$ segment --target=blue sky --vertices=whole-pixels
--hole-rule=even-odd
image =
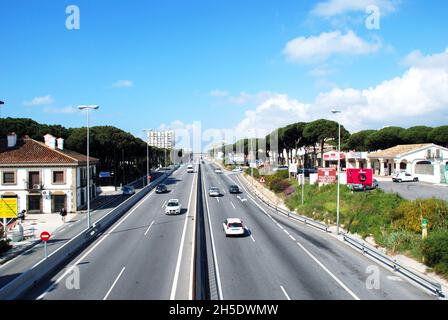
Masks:
[[[202,128],[232,128],[241,135],[247,132],[248,127],[259,126],[264,130],[295,121],[307,121],[322,117],[327,118],[332,104],[338,104],[346,113],[339,118],[351,131],[393,124],[407,126],[416,124],[435,125],[446,124],[448,119],[445,76],[448,21],[448,2],[441,0],[428,1],[412,0],[330,0],[314,1],[282,0],[242,0],[112,1],[0,0],[0,99],[5,101],[1,116],[32,118],[40,122],[75,127],[85,125],[85,118],[73,108],[80,104],[99,104],[102,108],[92,116],[92,125],[113,125],[140,136],[143,128],[176,127],[190,127],[194,121],[201,121]],[[375,4],[381,11],[380,30],[368,30],[365,25],[367,4]],[[73,4],[80,8],[80,30],[66,30],[66,7]],[[397,102],[407,90],[416,91],[414,79],[420,79],[422,95]],[[426,89],[423,78],[442,79],[438,90]],[[402,119],[403,105],[419,100],[418,106]],[[427,68],[430,59],[437,59],[438,74],[432,77]],[[288,52],[287,45],[295,39],[297,45]],[[390,98],[389,90],[400,93],[397,98]],[[387,80],[386,91],[379,86]]]

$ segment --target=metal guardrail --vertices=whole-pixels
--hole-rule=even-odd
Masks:
[[[443,293],[441,284],[430,279],[417,272],[405,267],[397,262],[397,261],[375,249],[363,242],[358,240],[351,237],[345,232],[343,235],[343,240],[349,243],[359,249],[365,254],[367,254],[381,262],[391,268],[396,272],[398,272],[417,283],[434,293],[440,297],[446,297]]]

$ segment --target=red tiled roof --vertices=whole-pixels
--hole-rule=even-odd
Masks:
[[[15,147],[11,148],[7,148],[6,141],[2,141],[0,144],[0,165],[11,164],[25,165],[28,164],[42,165],[49,164],[66,164],[77,165],[86,163],[87,159],[85,155],[69,150],[52,149],[43,143],[29,138],[25,138],[23,139],[18,139]],[[98,159],[90,157],[90,161],[94,163],[98,162]]]

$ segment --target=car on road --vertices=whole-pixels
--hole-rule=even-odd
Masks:
[[[372,185],[355,184],[349,184],[349,188],[353,191],[361,191],[372,190],[377,189],[379,185],[378,186],[378,181],[375,179],[373,179]]]
[[[157,185],[155,192],[158,193],[166,193],[168,190],[166,185],[164,184],[161,184]]]
[[[135,193],[135,188],[131,186],[124,186],[122,189],[122,194],[125,195],[134,195]]]
[[[221,195],[220,191],[218,187],[211,187],[209,190],[209,196],[219,196]]]
[[[226,237],[231,236],[241,236],[245,234],[245,228],[241,219],[237,218],[227,218],[223,223],[223,227]]]
[[[238,194],[240,193],[240,190],[238,186],[236,185],[231,185],[229,188],[229,193]]]
[[[189,164],[187,167],[187,173],[194,173],[194,170],[193,165]]]
[[[215,171],[215,173],[220,174],[222,174],[223,173],[221,169],[220,168],[216,168]]]
[[[181,212],[181,205],[178,199],[169,199],[165,207],[165,214],[169,215],[172,214],[180,214]]]
[[[396,172],[392,177],[392,181],[395,182],[401,183],[402,182],[418,182],[419,180],[418,178],[411,174],[406,172]]]

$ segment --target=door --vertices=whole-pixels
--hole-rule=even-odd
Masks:
[[[59,213],[62,208],[66,208],[66,195],[54,195],[52,200],[52,212],[57,213]]]
[[[41,213],[42,211],[42,196],[40,195],[29,195],[28,198],[28,212],[31,213]]]

